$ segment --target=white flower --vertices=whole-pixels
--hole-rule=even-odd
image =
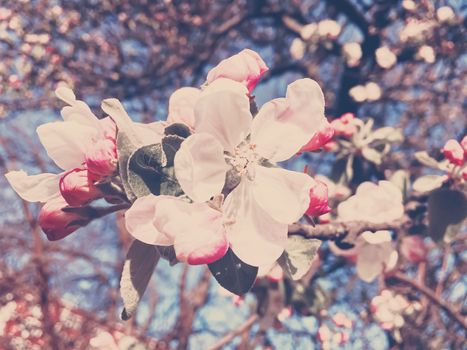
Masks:
[[[455,19],[455,14],[452,8],[448,6],[443,6],[439,8],[438,8],[436,12],[436,15],[439,21],[443,23],[444,22],[450,22]]]
[[[227,170],[239,178],[240,183],[227,197],[222,208],[226,220],[232,223],[226,225],[227,234],[230,245],[239,258],[255,266],[270,264],[282,254],[287,234],[287,225],[299,219],[308,208],[309,200],[308,193],[314,183],[313,179],[306,174],[265,166],[266,161],[274,163],[286,160],[295,155],[317,130],[319,123],[324,118],[324,97],[318,84],[310,79],[302,79],[288,85],[286,97],[273,100],[265,104],[253,120],[250,112],[247,91],[241,84],[227,79],[219,79],[208,86],[202,93],[195,107],[195,126],[197,133],[190,136],[183,142],[175,157],[175,170],[176,176],[184,192],[195,202],[204,202],[221,192],[225,184]]]
[[[368,82],[365,86],[367,100],[371,101],[375,101],[381,98],[382,93],[381,89],[378,84],[377,84],[373,82]]]
[[[402,2],[402,6],[405,10],[410,11],[411,11],[415,10],[416,6],[415,2],[412,0],[403,0]]]
[[[358,186],[356,193],[338,206],[338,216],[341,221],[367,221],[373,223],[380,223],[389,222],[400,219],[404,213],[404,209],[402,201],[402,194],[398,187],[388,181],[383,180],[376,184],[369,182],[364,182]]]
[[[367,98],[367,93],[365,87],[361,85],[356,85],[349,90],[349,95],[357,102],[364,102]]]
[[[305,53],[306,48],[306,44],[299,38],[295,38],[292,42],[291,46],[290,47],[290,52],[292,57],[297,60],[302,59]]]
[[[315,23],[311,23],[302,27],[301,31],[300,29],[300,34],[302,38],[302,39],[306,41],[311,39],[318,30],[318,25]]]
[[[436,59],[436,55],[434,50],[433,47],[426,45],[424,45],[420,47],[418,51],[418,56],[426,62],[429,63],[434,63]]]
[[[183,87],[173,92],[169,99],[168,106],[168,114],[167,121],[170,123],[182,123],[188,126],[193,129],[194,127],[194,107],[201,92],[201,90],[196,88],[190,87]]]
[[[384,271],[388,271],[394,268],[398,259],[398,254],[394,247],[391,239],[391,235],[389,231],[378,231],[374,232],[366,231],[359,236],[356,243],[357,249],[357,259],[356,264],[357,274],[364,282],[371,282]]]
[[[341,28],[340,24],[334,20],[326,19],[325,20],[321,20],[318,24],[318,32],[320,36],[326,37],[335,38],[340,34]]]
[[[422,40],[425,34],[429,29],[433,27],[434,22],[424,21],[425,22],[414,20],[410,20],[402,29],[399,34],[400,39],[404,42],[411,40]]]
[[[390,68],[396,63],[397,59],[396,55],[387,47],[379,47],[375,52],[376,60],[379,66],[385,69],[389,69]]]
[[[375,318],[381,325],[384,329],[391,330],[395,328],[400,328],[405,324],[403,316],[406,310],[409,308],[410,304],[402,295],[396,294],[392,291],[388,290],[383,290],[380,295],[374,297],[371,301],[371,309]]]
[[[358,65],[362,56],[362,52],[361,45],[357,42],[351,42],[349,43],[345,43],[342,48],[343,53],[348,65],[351,67]]]

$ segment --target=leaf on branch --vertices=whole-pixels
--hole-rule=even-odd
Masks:
[[[151,194],[159,195],[161,183],[163,177],[162,168],[167,164],[167,160],[160,144],[154,144],[152,145],[144,146],[138,149],[130,156],[127,167],[128,167],[128,182],[132,191],[137,198]]]
[[[288,237],[285,250],[278,260],[279,264],[287,275],[294,280],[299,280],[308,272],[320,246],[321,246],[321,241],[316,239],[308,239],[301,236],[292,236]]]
[[[429,233],[433,240],[440,241],[447,235],[447,239],[452,239],[453,233],[448,230],[454,230],[457,225],[462,223],[462,221],[467,217],[467,200],[465,194],[457,190],[442,188],[440,188],[435,190],[429,195],[428,202]]]
[[[393,173],[389,179],[389,181],[401,190],[404,199],[407,198],[407,193],[410,186],[410,174],[405,170],[399,169]]]
[[[134,240],[127,254],[122,273],[120,284],[120,293],[123,300],[124,308],[121,315],[123,320],[127,320],[132,316],[148,285],[150,279],[160,258],[160,255],[158,251],[153,245],[149,245],[137,240]]]
[[[191,131],[190,131],[189,127],[184,124],[180,123],[175,123],[166,127],[164,131],[165,135],[169,136],[170,135],[178,136],[182,138],[186,138],[191,135]]]
[[[176,252],[175,254],[174,246],[159,246],[157,245],[155,246],[159,253],[161,257],[169,262],[170,266],[172,266],[178,263],[179,262],[177,258],[176,257]]]
[[[421,152],[416,152],[414,155],[417,160],[424,165],[429,166],[427,167],[435,168],[435,169],[439,168],[439,164],[437,160],[429,156],[427,152],[425,151],[419,151]]]
[[[136,200],[136,196],[133,192],[128,182],[128,164],[130,156],[134,152],[136,148],[131,140],[127,134],[123,131],[119,131],[117,135],[118,164],[120,177],[122,180],[123,187],[128,199],[132,202]]]
[[[244,262],[237,257],[229,247],[229,249],[224,257],[212,263],[208,264],[209,270],[221,286],[233,293],[237,295],[242,295],[249,291],[255,282],[258,270],[258,267],[252,266]]]
[[[418,192],[424,193],[429,192],[437,188],[441,187],[441,186],[446,179],[447,181],[447,176],[443,175],[444,176],[438,175],[426,175],[420,177],[416,180],[415,181],[413,185],[413,189]]]

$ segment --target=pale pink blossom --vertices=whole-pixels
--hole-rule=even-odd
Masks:
[[[352,322],[344,313],[340,312],[339,312],[332,316],[332,320],[337,327],[350,328],[352,328]]]
[[[465,152],[463,147],[458,141],[454,139],[449,139],[446,143],[443,148],[442,151],[446,159],[448,159],[452,164],[459,165],[459,166],[463,164],[464,160],[464,154]]]
[[[274,264],[266,276],[267,279],[272,282],[279,282],[283,280],[284,278],[284,274],[283,270],[279,264]]]
[[[227,78],[243,84],[247,87],[249,93],[251,93],[257,84],[262,75],[269,69],[259,54],[252,50],[248,49],[244,49],[239,53],[221,61],[218,65],[209,71],[207,77],[207,83],[210,84],[217,79],[222,78]]]
[[[333,138],[334,134],[334,129],[331,125],[326,118],[322,118],[319,128],[317,132],[300,150],[300,152],[310,152],[318,150],[324,146]]]
[[[137,199],[125,215],[126,228],[134,237],[143,242],[149,244],[165,246],[173,245],[176,253],[177,259],[193,265],[211,263],[223,257],[228,249],[229,245],[221,211],[211,208],[207,203],[189,203],[175,197],[149,195]]]
[[[85,169],[75,169],[65,173],[60,179],[60,193],[69,205],[74,207],[84,205],[95,199],[102,197],[102,192],[94,185],[95,177]]]
[[[436,55],[434,50],[433,47],[426,45],[422,45],[418,50],[417,55],[427,63],[434,63],[436,59]]]
[[[350,67],[354,67],[358,65],[359,64],[362,57],[362,52],[361,45],[357,42],[348,42],[350,43],[345,43],[342,47],[342,51],[345,58],[348,66]]]
[[[403,0],[402,2],[402,6],[405,10],[410,11],[412,11],[416,9],[416,5],[414,1],[412,0]]]
[[[455,14],[452,8],[448,6],[442,6],[436,10],[436,15],[439,21],[443,23],[446,22],[452,22],[455,18]]]
[[[374,297],[371,301],[371,310],[375,319],[380,323],[383,329],[390,330],[397,328],[401,328],[405,322],[403,316],[410,304],[402,295],[396,294],[392,291],[388,290],[383,290],[379,295]]]
[[[378,184],[367,182],[360,184],[355,194],[343,202],[338,205],[338,216],[341,221],[366,221],[374,223],[379,223],[390,222],[402,218],[404,211],[402,199],[402,194],[398,187],[388,181],[378,181]]]
[[[425,261],[427,256],[427,247],[425,246],[423,238],[419,235],[413,235],[409,236],[406,236],[402,238],[400,249],[401,254],[409,261],[413,263],[419,263]]]
[[[338,136],[351,137],[357,130],[357,126],[355,122],[354,123],[355,117],[356,116],[352,113],[345,113],[339,118],[333,120],[330,124],[331,126],[334,130],[336,136]]]
[[[194,129],[194,124],[195,120],[194,113],[194,107],[200,95],[201,90],[196,88],[190,87],[183,87],[173,92],[169,99],[168,106],[168,114],[167,121],[170,123],[182,123],[188,126],[192,129]]]
[[[67,212],[62,210],[68,206],[68,204],[62,197],[58,196],[46,202],[40,211],[38,221],[39,225],[46,235],[49,240],[53,241],[61,239],[72,233],[87,223],[89,218],[84,215],[73,212]]]
[[[295,59],[299,60],[303,58],[306,52],[306,44],[303,40],[299,38],[295,38],[292,42],[289,50],[292,57]]]
[[[319,174],[315,176],[315,180],[319,181],[323,183],[327,186],[328,194],[329,199],[333,199],[342,200],[348,198],[351,194],[351,192],[349,188],[342,184],[337,184],[327,177]]]
[[[385,69],[388,69],[395,65],[397,61],[397,56],[392,52],[390,48],[384,46],[377,49],[376,48],[375,54],[376,60],[379,66]]]
[[[249,108],[249,101],[246,90],[243,85],[231,80],[217,79],[204,90],[195,107],[195,126],[197,133],[190,136],[183,142],[175,157],[175,170],[176,176],[184,192],[195,202],[203,202],[220,193],[224,186],[227,171],[231,171],[239,177],[240,183],[227,197],[222,207],[225,219],[231,223],[226,225],[228,238],[233,251],[244,261],[255,266],[271,264],[282,254],[287,236],[287,225],[298,220],[309,206],[309,191],[315,181],[307,175],[278,168],[265,166],[265,159],[272,163],[290,159],[318,130],[318,122],[324,117],[324,97],[317,83],[309,79],[301,79],[288,86],[286,97],[273,100],[265,104],[253,120]],[[257,247],[262,247],[262,254],[258,254]]]
[[[328,204],[328,189],[325,183],[316,178],[315,179],[315,183],[310,190],[310,202],[306,214],[311,216],[318,217],[327,213],[331,211],[331,209]]]
[[[306,25],[302,27],[302,28],[300,31],[300,36],[301,36],[303,40],[307,41],[309,40],[317,33],[318,29],[318,25],[315,23],[310,23]]]
[[[326,20],[321,20],[318,24],[318,32],[320,36],[327,37],[333,39],[337,38],[341,31],[341,25],[337,22],[334,20],[328,19],[324,19]]]
[[[332,334],[328,326],[324,325],[322,325],[318,328],[317,337],[320,342],[325,342],[330,340],[332,335]]]

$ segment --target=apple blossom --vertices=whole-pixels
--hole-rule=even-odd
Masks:
[[[199,96],[202,90],[196,88],[190,87],[183,87],[173,92],[169,99],[168,106],[168,114],[167,121],[170,123],[182,123],[188,126],[192,129],[194,129],[194,107]]]
[[[410,11],[412,11],[416,9],[416,5],[414,1],[412,0],[403,0],[402,2],[402,6],[405,10]]]
[[[406,25],[402,29],[399,34],[400,40],[404,42],[411,41],[422,40],[426,33],[433,27],[434,23],[429,21],[419,21],[414,19],[410,19]]]
[[[334,120],[330,123],[331,126],[334,130],[336,136],[339,136],[350,137],[357,131],[357,127],[355,121],[354,123],[355,118],[354,114],[350,113],[346,113],[341,116],[341,117]]]
[[[58,196],[46,202],[40,211],[38,221],[39,225],[46,235],[49,240],[53,241],[61,239],[67,236],[86,224],[89,218],[84,215],[74,212],[69,212],[62,210],[68,206],[68,204],[62,197]]]
[[[344,313],[340,312],[339,312],[332,316],[332,320],[337,327],[352,328],[352,322]]]
[[[459,166],[463,164],[464,160],[464,149],[458,141],[454,139],[449,139],[445,144],[442,150],[443,153],[446,159],[448,159],[451,163]]]
[[[312,216],[317,217],[325,214],[331,211],[331,209],[328,205],[328,190],[326,184],[315,178],[315,183],[310,190],[310,201],[309,206],[305,214]]]
[[[365,87],[362,85],[355,85],[357,86],[353,86],[349,91],[349,95],[357,102],[364,102],[367,98],[367,93]]]
[[[207,83],[210,84],[220,78],[225,78],[233,80],[243,84],[247,87],[249,93],[251,93],[264,73],[268,71],[268,67],[258,53],[249,49],[243,49],[240,53],[223,60],[215,67],[208,72],[207,79]]]
[[[250,112],[247,91],[242,85],[232,80],[218,79],[205,89],[195,107],[195,125],[197,133],[190,136],[183,142],[175,157],[175,174],[184,192],[195,202],[204,202],[221,192],[225,185],[226,175],[229,170],[240,182],[228,195],[222,207],[225,217],[232,221],[227,230],[231,247],[240,259],[255,267],[275,261],[283,251],[288,229],[287,225],[299,219],[309,206],[309,191],[315,181],[308,175],[268,166],[268,163],[283,161],[294,155],[318,130],[319,123],[324,117],[324,100],[322,92],[317,83],[309,79],[302,79],[288,85],[286,97],[273,100],[265,104],[253,120]],[[256,246],[261,246],[265,254],[258,254]]]
[[[465,135],[461,141],[461,146],[463,147],[465,155],[466,153],[467,155],[467,134],[466,137]]]
[[[439,21],[443,23],[446,22],[450,22],[455,19],[455,14],[452,8],[448,6],[442,6],[436,10],[436,15]]]
[[[341,31],[341,27],[339,23],[333,20],[329,19],[324,19],[326,20],[321,20],[318,24],[318,32],[320,36],[327,37],[334,39],[339,35]]]
[[[388,290],[383,290],[379,295],[374,297],[371,301],[371,309],[374,317],[381,325],[383,329],[390,330],[402,327],[405,322],[403,317],[405,310],[409,307],[409,303],[402,295],[396,294],[392,291]]]
[[[316,133],[300,150],[300,152],[310,152],[318,150],[323,147],[333,138],[335,131],[331,125],[326,118],[323,118],[320,123],[319,129]]]
[[[346,43],[342,46],[342,50],[348,66],[350,67],[354,67],[358,65],[362,56],[362,52],[361,45],[357,42],[348,42],[350,43]]]
[[[329,327],[325,325],[321,325],[318,330],[317,335],[318,340],[321,342],[325,342],[330,340],[332,335],[330,330]]]
[[[392,67],[397,61],[397,56],[387,47],[381,47],[377,49],[376,48],[375,54],[376,60],[379,66],[385,69],[388,69]]]
[[[303,41],[299,38],[295,38],[292,42],[290,48],[290,53],[293,58],[299,60],[303,58],[305,54],[306,50],[306,45],[304,41]]]
[[[93,184],[95,180],[93,174],[84,169],[80,169],[76,168],[66,173],[60,178],[59,188],[60,186],[60,192],[62,196],[70,206],[79,206],[87,204],[87,203],[102,196],[102,192]]]
[[[418,263],[422,262],[426,260],[427,253],[427,249],[424,243],[423,238],[419,235],[412,235],[410,236],[406,236],[402,238],[400,249],[401,254],[409,261],[413,263]]]
[[[309,23],[301,28],[300,32],[300,36],[301,36],[303,40],[307,41],[311,39],[317,31],[318,29],[318,25],[315,23]]]
[[[434,50],[433,47],[426,45],[422,45],[419,49],[417,55],[427,63],[434,63],[436,59],[436,55]]]
[[[337,209],[339,219],[343,221],[366,221],[374,223],[380,223],[389,222],[400,219],[404,213],[404,207],[402,201],[402,194],[398,187],[388,181],[382,180],[376,184],[369,182],[364,182],[358,186],[356,193],[345,201],[339,204]]]
[[[369,82],[365,85],[366,95],[366,99],[370,101],[375,101],[380,99],[382,95],[382,92],[380,87],[377,83],[373,82]]]

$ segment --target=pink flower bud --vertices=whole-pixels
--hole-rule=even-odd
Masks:
[[[401,243],[400,250],[401,254],[409,261],[413,263],[419,263],[426,260],[427,250],[422,237],[418,235],[413,235],[411,236],[407,236],[403,238]]]
[[[79,206],[84,205],[93,200],[99,198],[102,194],[98,188],[94,186],[94,176],[85,169],[74,169],[60,178],[60,191],[63,197],[70,206]]]
[[[459,166],[463,164],[464,158],[464,150],[462,146],[456,140],[452,139],[451,139],[446,142],[446,143],[443,148],[442,151],[446,159],[448,159],[452,164],[459,165]]]
[[[346,137],[351,137],[357,130],[357,128],[353,121],[356,117],[351,113],[345,113],[345,114],[340,117],[341,118],[336,119],[331,122],[331,126],[334,128],[335,134],[336,135],[338,135]]]
[[[461,142],[461,145],[464,150],[464,153],[467,154],[467,135],[465,136],[464,136]]]
[[[107,139],[102,139],[91,144],[86,153],[86,166],[89,172],[103,177],[112,175],[116,171],[117,165],[117,151],[116,147],[115,140]]]
[[[338,143],[332,140],[323,145],[323,150],[326,152],[335,152],[337,151],[339,146],[338,147]]]
[[[300,152],[309,152],[317,150],[321,148],[325,145],[331,140],[334,135],[334,129],[328,121],[324,119],[318,131],[311,139],[308,143],[301,148]]]
[[[315,184],[310,190],[310,201],[309,206],[306,212],[307,215],[318,217],[319,216],[328,213],[332,209],[328,205],[328,190],[326,185],[324,182],[315,179]]]
[[[40,211],[38,220],[40,226],[50,241],[58,240],[64,238],[78,229],[88,222],[89,218],[74,212],[68,212],[61,210],[69,205],[62,197],[56,197],[45,203],[45,204]]]
[[[252,92],[261,77],[268,69],[265,63],[259,55],[259,54],[252,50],[248,49],[244,49],[239,53],[221,61],[219,64],[208,72],[207,79],[208,84],[219,78],[227,78],[245,84],[245,85],[250,93]]]

